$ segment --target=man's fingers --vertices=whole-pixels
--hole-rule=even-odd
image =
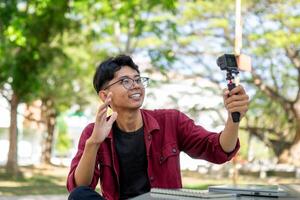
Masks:
[[[110,99],[107,103],[106,99],[105,102],[104,102],[100,105],[98,109],[98,113],[102,111],[100,110],[107,109],[108,106],[110,102]]]
[[[98,109],[98,113],[100,113],[103,109],[107,109],[107,108],[109,105],[111,101],[111,99],[112,93],[110,92],[104,102],[100,105]]]
[[[108,121],[106,122],[110,125],[112,125],[117,118],[117,112],[113,112]]]
[[[229,103],[233,101],[248,100],[249,100],[249,96],[246,94],[241,94],[237,95],[234,95],[230,96],[224,100],[227,101],[225,102]]]
[[[112,96],[112,92],[109,92],[104,102],[105,105],[108,106],[110,104]]]
[[[244,106],[248,106],[248,100],[243,100],[241,101],[235,101],[228,104],[226,104],[226,108],[230,110],[231,109],[237,107]]]
[[[232,89],[229,93],[230,96],[236,94],[245,94],[246,93],[244,89],[241,85],[238,86]]]
[[[239,86],[238,86],[234,88],[230,91],[227,89],[223,90],[223,98],[225,107],[227,111],[231,113],[235,112],[239,112],[241,115],[242,118],[248,110],[249,101],[249,97],[246,93],[244,89],[240,84]]]
[[[248,106],[244,105],[245,106],[240,106],[236,107],[238,106],[231,108],[230,108],[227,110],[231,113],[236,112],[244,113],[248,110]]]
[[[223,95],[224,99],[228,98],[229,92],[231,92],[227,89],[223,89]]]
[[[103,105],[107,107],[107,105],[108,107],[111,101],[111,97],[107,97],[104,102]]]
[[[102,109],[99,109],[97,114],[96,121],[97,122],[104,122],[102,121],[106,119],[107,107],[102,107]]]

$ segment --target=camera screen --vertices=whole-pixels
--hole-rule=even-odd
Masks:
[[[225,56],[226,60],[227,67],[232,68],[237,68],[238,67],[237,64],[236,59],[234,55],[227,55]]]

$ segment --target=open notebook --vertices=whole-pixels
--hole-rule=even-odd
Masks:
[[[248,196],[256,196],[275,197],[282,197],[287,196],[287,194],[284,190],[279,187],[275,185],[221,185],[219,186],[209,186],[209,192],[215,192],[226,193],[235,194],[239,196],[247,195]]]
[[[226,194],[217,193],[213,193],[206,191],[201,190],[185,189],[170,189],[156,188],[152,188],[150,192],[144,194],[134,198],[131,200],[146,200],[144,199],[151,200],[190,200],[207,199],[211,199],[230,200],[235,199],[236,195],[235,194],[231,194],[225,193]]]
[[[182,197],[192,197],[210,199],[214,199],[231,197],[235,197],[235,195],[233,194],[228,194],[214,193],[210,193],[206,191],[197,190],[189,189],[170,189],[156,188],[152,188],[151,191],[152,196],[155,196],[155,194],[162,195],[168,195],[180,197],[184,198]]]

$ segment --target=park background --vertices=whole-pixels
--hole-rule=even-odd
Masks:
[[[210,130],[218,132],[222,130],[226,115],[222,100],[222,92],[226,85],[226,72],[221,70],[216,64],[216,58],[225,53],[233,53],[235,34],[235,0],[190,1],[178,0],[132,0],[128,1],[110,0],[63,1],[59,0],[1,0],[0,8],[0,196],[39,194],[66,194],[65,182],[71,158],[76,151],[78,139],[84,126],[93,121],[99,102],[92,85],[92,77],[97,64],[107,57],[122,54],[129,54],[140,67],[141,75],[151,77],[151,82],[147,89],[147,96],[143,107],[148,109],[161,108],[174,108],[186,113],[198,123]],[[299,183],[300,169],[300,0],[253,0],[242,1],[243,53],[252,57],[252,72],[240,72],[241,83],[246,89],[250,97],[249,111],[240,124],[240,136],[241,148],[237,156],[231,161],[223,165],[217,165],[199,160],[193,160],[181,153],[182,173],[185,187],[204,189],[209,185],[225,183],[265,183],[269,184],[292,183]]]

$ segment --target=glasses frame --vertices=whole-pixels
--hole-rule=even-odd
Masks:
[[[151,78],[145,77],[139,77],[136,79],[134,79],[129,77],[125,77],[112,83],[103,88],[103,90],[105,90],[112,86],[113,85],[118,83],[121,82],[123,87],[128,90],[131,89],[134,84],[135,83],[139,85],[140,85],[145,88],[146,86],[147,88],[147,84],[145,86],[144,83],[147,83],[148,83],[150,79]],[[124,86],[123,82],[125,79],[129,79],[132,80],[132,83],[130,87],[129,88],[125,87],[125,84]],[[137,83],[137,79],[138,81],[140,78],[141,83]]]

